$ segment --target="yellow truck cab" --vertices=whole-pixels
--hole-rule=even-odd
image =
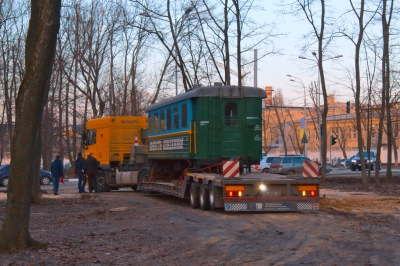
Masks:
[[[90,152],[100,163],[97,175],[98,179],[98,186],[100,191],[108,191],[122,187],[130,187],[136,191],[138,183],[138,176],[146,164],[147,152],[147,117],[131,116],[109,116],[111,117],[95,118],[87,121],[86,127],[82,137],[82,143],[84,151],[85,160]]]
[[[129,164],[131,148],[135,143],[142,144],[143,135],[147,128],[147,117],[131,116],[111,116],[109,117],[95,118],[88,121],[86,127],[83,137],[84,158],[87,158],[88,153],[91,153],[100,163],[99,169],[108,169]]]

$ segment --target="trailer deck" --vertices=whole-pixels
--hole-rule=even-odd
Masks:
[[[143,182],[138,185],[141,190],[145,190],[159,192],[169,194],[183,198],[189,196],[190,184],[195,183],[204,185],[205,189],[210,190],[206,193],[214,193],[213,197],[215,201],[220,202],[218,206],[223,208],[227,211],[313,211],[319,210],[319,184],[320,182],[318,178],[305,178],[301,176],[282,176],[257,172],[255,173],[246,173],[234,178],[225,178],[219,175],[210,173],[188,173],[184,176],[184,180],[173,180],[169,182],[162,181]]]

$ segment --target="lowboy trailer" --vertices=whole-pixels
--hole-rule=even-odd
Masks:
[[[179,182],[160,182],[143,179],[138,185],[138,189],[148,192],[153,191],[173,195],[182,198],[189,197],[192,208],[200,208],[204,210],[211,209],[223,209],[230,212],[241,211],[263,211],[280,212],[289,211],[314,212],[319,210],[319,179],[313,178],[305,178],[298,176],[293,176],[289,177],[260,173],[246,173],[242,174],[238,177],[228,178],[215,174],[205,173],[186,173]]]

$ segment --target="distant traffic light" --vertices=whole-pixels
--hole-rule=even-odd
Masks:
[[[346,104],[346,113],[350,113],[350,101],[347,101]]]
[[[331,145],[335,145],[337,142],[337,138],[332,136],[331,137]]]

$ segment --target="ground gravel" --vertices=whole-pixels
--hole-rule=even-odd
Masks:
[[[61,195],[44,194],[47,205],[31,205],[30,233],[34,239],[48,243],[46,248],[25,250],[10,254],[4,251],[0,252],[0,265],[230,265],[400,265],[400,177],[394,177],[390,183],[382,183],[382,187],[377,187],[371,182],[368,190],[361,189],[361,180],[357,178],[336,177],[321,184],[321,210],[317,213],[227,213],[223,211],[203,211],[190,208],[188,199],[181,199],[166,195],[156,194],[144,194],[130,190],[121,190],[115,192],[83,195],[76,193],[74,189],[60,188]],[[4,218],[5,193],[0,193],[0,226]]]

